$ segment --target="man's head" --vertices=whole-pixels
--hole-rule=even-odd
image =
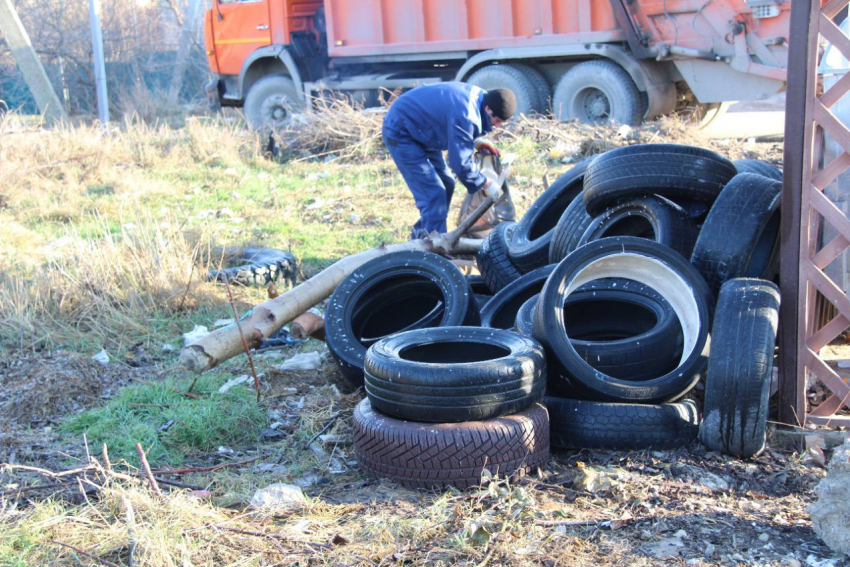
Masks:
[[[484,96],[484,105],[494,127],[498,127],[504,122],[510,120],[516,110],[516,98],[513,92],[508,89],[500,88],[488,90]]]

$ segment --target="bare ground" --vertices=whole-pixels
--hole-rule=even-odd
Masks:
[[[440,494],[407,490],[366,476],[358,469],[349,440],[351,414],[363,393],[350,392],[331,363],[317,371],[285,373],[269,370],[264,378],[264,401],[275,423],[260,446],[228,447],[228,452],[194,456],[186,469],[258,459],[245,465],[166,477],[211,492],[199,506],[213,506],[217,520],[187,537],[221,547],[218,553],[255,550],[258,565],[284,564],[373,565],[696,565],[850,565],[833,555],[814,533],[805,507],[813,500],[813,487],[825,474],[822,459],[773,444],[759,457],[745,462],[710,452],[697,443],[683,450],[659,452],[554,452],[546,469],[509,485],[499,481],[488,490]],[[105,366],[80,356],[60,354],[2,361],[4,415],[15,415],[4,422],[0,461],[57,469],[68,468],[67,459],[86,462],[83,442],[58,435],[53,426],[68,415],[98,402],[141,372],[117,361]],[[11,468],[0,474],[4,501],[18,507],[21,517],[50,494],[73,507],[84,502],[77,485],[20,493],[19,488],[54,482],[37,473]],[[261,518],[243,514],[254,490],[275,482],[300,484],[311,503],[304,509]],[[316,542],[322,545],[283,557],[261,551],[269,533]],[[297,433],[300,420],[314,420],[316,431],[337,412],[341,416],[327,431],[341,436],[329,444],[318,440],[309,446]],[[51,565],[75,565],[80,555],[61,547]],[[121,548],[99,554],[101,558],[123,565]],[[242,532],[222,537],[219,525],[230,526],[237,518]],[[102,502],[108,502],[108,488],[104,488]],[[142,370],[155,378],[152,366]]]

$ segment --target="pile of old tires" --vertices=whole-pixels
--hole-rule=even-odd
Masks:
[[[778,269],[780,172],[768,164],[746,160],[734,163],[706,149],[666,144],[622,147],[579,163],[547,188],[518,223],[501,223],[486,237],[477,254],[480,277],[465,278],[447,259],[429,253],[405,252],[379,257],[356,270],[333,294],[325,317],[328,347],[348,380],[365,386],[367,397],[355,412],[355,451],[366,471],[414,487],[476,486],[484,469],[505,476],[542,465],[551,446],[572,449],[670,449],[700,440],[711,449],[741,457],[756,455],[764,446],[779,300],[774,280]]]

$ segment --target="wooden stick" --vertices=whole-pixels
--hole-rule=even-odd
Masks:
[[[108,567],[119,567],[118,565],[96,556],[88,553],[68,544],[54,540],[50,540],[50,543],[52,543],[68,548],[81,555],[97,562]]]
[[[331,418],[330,418],[328,422],[305,444],[303,448],[306,449],[322,434],[330,428],[336,421],[339,418],[340,414],[338,413]]]
[[[253,463],[261,458],[260,456],[254,458],[234,463],[225,463],[213,466],[190,468],[175,470],[158,470],[153,473],[159,476],[174,474],[183,474],[197,472],[207,472],[225,468],[241,466],[247,464]]]
[[[164,497],[152,473],[144,451],[140,443],[136,443],[136,449],[140,457],[142,468],[152,488],[159,498],[164,498]]]
[[[259,379],[257,375],[251,354],[242,329],[236,309],[232,293],[229,282],[229,278],[225,276],[224,280],[228,294],[231,308],[234,315],[234,319],[251,370],[257,395],[257,403],[259,403],[261,398],[261,393]]]

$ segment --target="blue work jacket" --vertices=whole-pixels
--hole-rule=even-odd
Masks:
[[[403,139],[395,140],[403,143],[405,134],[429,150],[448,150],[448,164],[459,180],[471,193],[479,189],[487,182],[485,176],[473,165],[474,140],[493,129],[483,104],[484,91],[479,87],[459,82],[443,82],[435,84],[419,86],[399,97],[392,105],[385,118],[385,125]]]

